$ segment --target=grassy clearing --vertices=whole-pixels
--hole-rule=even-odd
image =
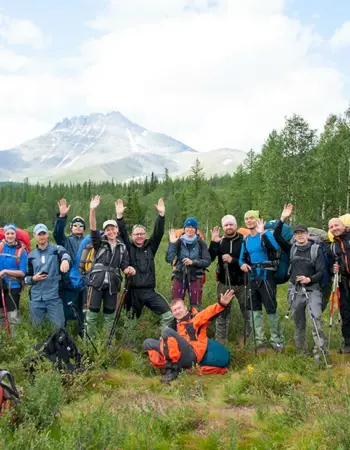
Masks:
[[[91,370],[72,376],[61,376],[52,370],[51,364],[43,363],[38,368],[35,380],[28,379],[23,363],[33,354],[33,345],[45,340],[51,331],[47,323],[43,329],[31,329],[28,318],[28,298],[24,295],[21,308],[23,322],[12,342],[8,344],[4,332],[0,333],[0,365],[13,371],[22,394],[22,401],[15,411],[8,412],[0,421],[0,448],[13,449],[83,449],[288,449],[350,449],[350,358],[337,353],[340,341],[339,330],[334,329],[330,356],[333,366],[329,371],[318,368],[311,358],[296,357],[292,344],[293,323],[286,325],[287,350],[284,355],[276,355],[272,352],[256,358],[252,349],[239,350],[235,343],[237,335],[243,326],[237,305],[233,307],[230,348],[232,359],[232,371],[224,376],[199,376],[192,373],[183,373],[176,382],[166,386],[160,384],[158,375],[140,351],[142,342],[147,337],[159,337],[159,327],[156,317],[146,310],[140,321],[129,321],[122,317],[115,344],[110,353],[106,352],[103,341],[97,342],[101,354],[97,359],[91,349],[77,338],[78,345],[85,353],[85,363]],[[160,292],[169,298],[170,288],[170,269],[164,262],[164,245],[158,258],[159,269],[158,278]],[[210,270],[203,300],[207,305],[215,300],[214,268]],[[286,310],[286,287],[279,289],[279,310],[282,318]],[[212,334],[214,329],[211,324],[208,332]],[[325,313],[326,332],[328,319]]]

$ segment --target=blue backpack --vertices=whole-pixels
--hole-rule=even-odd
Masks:
[[[84,252],[88,245],[89,244],[91,244],[91,237],[89,233],[81,242],[74,262],[74,263],[70,271],[69,276],[71,281],[74,288],[82,288],[86,286],[87,282],[87,277],[83,276],[79,269],[81,259]]]
[[[289,280],[289,267],[290,263],[288,254],[281,249],[280,249],[276,258],[278,262],[277,269],[275,273],[274,273],[276,284],[282,284]],[[293,233],[292,228],[288,225],[284,223],[282,229],[282,236],[285,240],[289,242],[293,237]],[[278,220],[273,220],[266,222],[265,227],[266,230],[274,231],[277,225]]]

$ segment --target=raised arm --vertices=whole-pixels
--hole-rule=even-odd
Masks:
[[[152,252],[155,255],[158,249],[164,234],[165,222],[165,206],[164,202],[162,198],[160,198],[155,206],[158,212],[158,215],[156,219],[153,232],[149,239]]]
[[[57,204],[59,209],[59,213],[57,215],[55,220],[55,224],[53,234],[56,244],[64,246],[66,242],[67,237],[66,237],[64,232],[67,220],[67,216],[70,209],[70,205],[67,206],[67,204],[66,200],[67,199],[61,198]]]

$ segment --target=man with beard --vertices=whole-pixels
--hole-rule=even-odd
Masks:
[[[342,335],[344,339],[344,345],[343,352],[348,354],[350,351],[350,233],[346,228],[343,222],[338,218],[332,218],[329,222],[329,231],[334,235],[334,242],[331,247],[329,258],[330,262],[333,266],[334,272],[341,275],[339,284],[340,296],[340,312],[342,320]]]
[[[162,197],[155,206],[158,213],[155,223],[153,232],[148,239],[146,229],[143,225],[139,224],[134,225],[132,229],[132,239],[129,238],[123,218],[123,215],[126,208],[120,198],[116,203],[116,207],[117,223],[120,231],[120,235],[124,242],[128,250],[130,256],[131,264],[136,270],[136,274],[131,280],[128,293],[127,304],[127,308],[132,310],[136,317],[140,317],[144,305],[160,317],[162,327],[167,325],[174,319],[168,303],[165,299],[156,289],[156,276],[154,259],[159,247],[164,234],[165,216],[165,205]]]
[[[237,233],[237,223],[234,215],[225,215],[221,222],[224,233],[224,237],[220,238],[220,227],[213,227],[209,251],[212,262],[218,257],[217,272],[217,293],[218,299],[228,290],[233,289],[237,298],[242,315],[245,322],[244,326],[246,337],[249,336],[251,330],[249,317],[249,313],[246,308],[246,300],[244,282],[244,274],[241,270],[239,264],[239,257],[243,240],[243,236]],[[231,303],[217,316],[216,323],[216,327],[215,340],[223,344],[228,343]],[[242,335],[239,339],[240,344],[244,338]]]
[[[246,212],[244,217],[246,226],[251,234],[244,238],[239,261],[240,267],[243,272],[247,273],[248,279],[248,289],[250,293],[250,297],[247,305],[251,311],[252,323],[254,327],[255,344],[257,348],[264,349],[266,340],[264,332],[264,325],[262,311],[263,304],[267,313],[268,322],[270,329],[270,343],[276,352],[284,352],[284,341],[280,326],[280,322],[277,310],[276,284],[273,270],[274,268],[273,261],[268,257],[280,249],[271,231],[264,229],[264,221],[259,218],[259,211],[250,210]]]

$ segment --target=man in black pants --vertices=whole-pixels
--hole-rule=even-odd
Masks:
[[[340,273],[341,277],[339,285],[340,295],[340,310],[342,321],[342,335],[344,339],[344,344],[343,353],[350,353],[350,233],[346,228],[343,222],[338,218],[334,218],[329,221],[329,230],[334,236],[335,240],[331,247],[329,258],[330,263],[333,265],[333,269],[335,273]]]
[[[129,253],[131,265],[136,269],[136,274],[133,278],[129,287],[127,302],[127,307],[129,311],[131,309],[138,319],[142,312],[143,306],[147,307],[161,318],[161,327],[168,325],[173,319],[169,305],[163,296],[156,291],[155,265],[154,260],[157,251],[164,234],[165,212],[165,207],[163,199],[159,199],[158,203],[155,206],[158,212],[153,233],[147,240],[146,228],[142,225],[134,225],[132,229],[132,240],[130,241],[123,218],[125,208],[122,200],[119,199],[116,203],[117,224],[119,228],[120,236],[123,240]]]

